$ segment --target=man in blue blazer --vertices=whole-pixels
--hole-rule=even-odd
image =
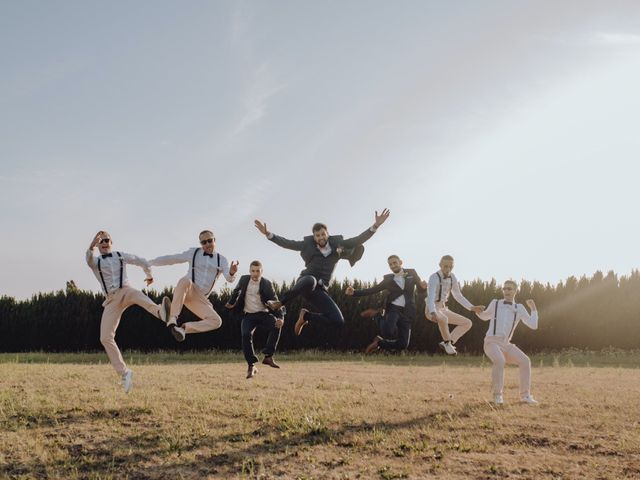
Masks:
[[[262,276],[263,271],[261,262],[255,260],[250,263],[250,275],[242,275],[225,307],[236,311],[242,314],[241,331],[243,353],[248,364],[247,378],[253,378],[257,372],[255,365],[258,361],[253,345],[253,334],[256,328],[266,329],[268,333],[266,345],[262,352],[265,356],[262,363],[274,368],[281,368],[272,360],[275,352],[284,320],[284,308],[273,311],[268,307],[268,302],[278,300],[271,282]]]
[[[415,293],[426,296],[427,283],[421,279],[414,269],[404,269],[402,260],[396,255],[390,255],[387,261],[392,273],[383,276],[383,280],[371,288],[356,290],[351,286],[346,289],[346,295],[357,297],[375,294],[386,290],[388,293],[385,300],[383,313],[374,316],[374,320],[378,323],[382,336],[376,336],[370,345],[366,348],[365,352],[370,353],[379,349],[390,351],[398,351],[406,349],[409,343],[412,323],[416,317],[416,310]]]
[[[294,327],[295,334],[300,335],[303,327],[309,323],[322,323],[340,326],[344,324],[344,319],[342,313],[334,301],[328,294],[327,289],[336,265],[340,259],[347,259],[352,266],[362,257],[364,250],[363,243],[369,239],[386,220],[390,213],[388,209],[384,209],[379,216],[375,211],[375,221],[372,226],[356,237],[345,239],[340,235],[330,236],[326,225],[319,223],[314,224],[312,228],[313,236],[307,236],[301,241],[290,240],[274,234],[268,230],[265,223],[255,220],[255,227],[270,240],[281,247],[299,252],[305,263],[305,268],[301,273],[293,288],[283,294],[280,302],[273,302],[272,307],[276,309],[300,295],[307,300],[317,312],[311,312],[303,308]]]

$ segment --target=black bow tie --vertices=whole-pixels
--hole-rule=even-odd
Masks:
[[[502,302],[506,305],[513,305],[513,303],[508,301],[507,301]]]
[[[213,254],[208,254],[210,253],[203,252],[203,256],[208,256],[212,258],[213,256]]]
[[[103,259],[108,257],[112,257],[113,256],[112,253],[107,253],[109,254],[104,254],[100,256],[103,258]]]

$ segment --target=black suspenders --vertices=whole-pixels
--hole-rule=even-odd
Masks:
[[[119,288],[123,288],[123,278],[124,264],[122,256],[119,252],[115,252],[119,259],[120,265]],[[104,278],[101,268],[101,261],[102,257],[99,256],[97,266],[100,276],[105,291],[105,295],[109,293]]]
[[[192,260],[191,277],[193,283],[195,283],[195,263],[196,255],[200,248],[196,248],[194,252]],[[212,289],[219,274],[220,260],[220,256],[218,252],[217,255],[217,265],[218,269],[214,278],[211,288]]]
[[[442,293],[442,280],[443,280],[438,271],[436,273],[439,279],[439,284],[438,297],[436,301],[436,303],[440,302],[441,301]]]
[[[191,267],[192,273],[191,278],[193,283],[195,283],[195,263],[196,255],[199,250],[199,248],[196,248],[193,255],[192,264],[192,269]]]
[[[101,280],[104,288],[105,294],[108,294],[108,291],[101,268],[101,257],[98,258],[98,263],[97,265]]]
[[[512,327],[509,335],[507,338],[507,340],[511,338],[515,329],[517,317],[517,308],[518,304],[514,302],[514,310],[515,308]],[[499,300],[496,300],[494,318],[494,324],[493,333],[494,337],[496,335],[497,321],[497,317]]]

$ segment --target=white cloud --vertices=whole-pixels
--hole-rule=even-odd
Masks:
[[[640,35],[635,34],[619,33],[609,33],[599,32],[594,35],[593,39],[593,43],[601,45],[620,46],[640,45]]]

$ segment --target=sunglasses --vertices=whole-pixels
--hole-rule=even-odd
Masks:
[[[200,241],[201,245],[212,244],[214,240],[213,238],[211,238],[204,240]]]
[[[111,239],[109,238],[102,238],[99,243],[102,244],[107,244],[111,242]]]
[[[502,290],[506,290],[509,291],[514,290],[513,287],[503,287]]]

